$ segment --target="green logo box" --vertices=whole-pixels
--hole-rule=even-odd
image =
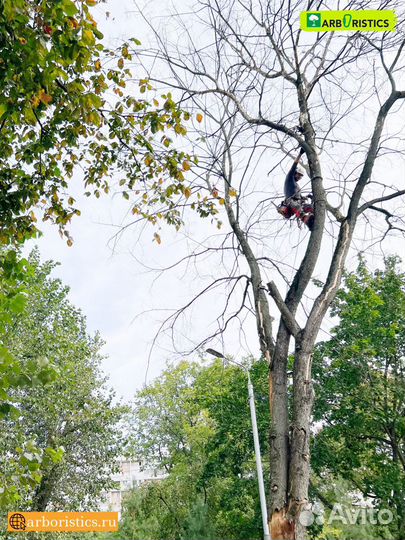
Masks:
[[[334,31],[369,32],[390,32],[395,31],[397,20],[395,12],[391,10],[349,10],[347,11],[309,11],[301,12],[300,17],[300,26],[301,30],[309,32],[330,32]]]

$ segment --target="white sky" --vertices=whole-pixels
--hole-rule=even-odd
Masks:
[[[143,235],[142,240],[138,242],[136,233],[129,231],[113,250],[110,240],[117,229],[112,225],[121,223],[126,214],[128,206],[121,198],[102,197],[98,200],[79,196],[82,186],[73,187],[82,215],[74,219],[70,230],[74,239],[74,246],[69,248],[59,236],[57,228],[42,224],[43,237],[27,246],[27,251],[36,243],[39,247],[42,259],[52,259],[62,264],[53,273],[71,287],[70,298],[74,305],[81,308],[87,319],[89,333],[99,330],[106,343],[103,352],[109,357],[103,362],[103,367],[118,395],[130,399],[147,378],[149,381],[161,371],[167,360],[174,356],[168,339],[163,339],[155,349],[149,365],[148,356],[151,343],[166,312],[155,311],[143,316],[138,315],[146,310],[179,307],[188,300],[193,291],[198,290],[197,284],[183,268],[162,276],[157,282],[153,281],[154,275],[148,273],[136,259],[151,267],[159,267],[173,263],[181,253],[186,253],[187,245],[195,246],[189,236],[201,238],[216,231],[207,222],[202,225],[196,219],[177,235],[165,228],[162,232],[162,243],[159,247],[152,239],[152,232]],[[136,37],[146,44],[149,32],[141,19],[136,13],[133,0],[110,0],[96,9],[99,26],[105,35],[107,44],[116,45],[131,37]],[[204,338],[212,328],[210,315],[215,296],[211,296],[197,310],[191,311],[180,327],[182,334],[180,340],[185,349],[193,341]],[[246,343],[241,345],[229,335],[221,350],[240,356],[249,352],[258,356],[258,346],[253,320],[245,326]],[[163,0],[154,0],[146,5],[149,13],[158,14],[166,4]],[[292,245],[303,233],[294,230],[287,237]],[[391,252],[400,252],[400,246],[392,244]],[[104,15],[107,10],[112,14],[107,20]],[[281,184],[283,174],[280,170]]]

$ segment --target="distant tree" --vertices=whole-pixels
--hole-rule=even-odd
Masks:
[[[20,411],[12,394],[14,390],[22,388],[31,388],[37,385],[41,386],[48,383],[58,375],[51,361],[45,364],[35,357],[23,363],[8,349],[6,344],[10,332],[10,328],[21,314],[25,311],[29,294],[29,283],[32,276],[33,268],[26,259],[17,256],[16,251],[0,251],[0,424],[3,435],[0,439],[0,510],[13,506],[15,502],[19,501],[25,492],[29,492],[41,480],[40,469],[60,461],[61,457],[60,449],[54,448],[40,449],[30,440],[20,441],[19,450],[9,453],[9,441],[12,435],[2,429],[5,425],[4,418],[18,422]]]
[[[4,464],[1,472],[6,485],[15,483],[15,475],[19,475],[19,453],[26,459],[28,467],[33,457],[29,451],[23,451],[26,441],[31,441],[36,450],[52,457],[54,453],[61,453],[56,463],[52,460],[42,463],[37,472],[37,483],[18,493],[20,508],[42,511],[47,510],[87,510],[96,506],[101,491],[111,486],[111,475],[115,468],[115,462],[122,449],[122,433],[119,423],[125,411],[124,407],[112,404],[113,394],[105,384],[106,380],[99,369],[101,340],[99,336],[91,337],[87,334],[84,316],[67,300],[68,290],[59,280],[49,277],[55,264],[51,262],[40,265],[38,253],[34,253],[29,260],[33,271],[27,284],[28,296],[26,310],[15,316],[9,324],[5,345],[24,368],[31,363],[41,366],[53,365],[54,377],[40,385],[31,384],[28,380],[24,386],[14,388],[11,392],[16,414],[6,416],[0,424],[1,438],[1,457]],[[31,373],[26,368],[26,378]]]
[[[133,421],[134,453],[150,464],[165,472],[167,477],[162,480],[148,483],[135,490],[124,503],[121,533],[133,538],[206,538],[260,538],[262,534],[260,511],[247,392],[246,376],[241,369],[229,366],[225,368],[219,360],[205,366],[184,361],[174,367],[170,367],[153,383],[137,394]],[[265,436],[269,421],[268,403],[266,393],[266,363],[258,362],[252,369],[252,378],[255,386],[262,446],[264,453],[268,446]]]
[[[322,428],[315,438],[313,448],[315,472],[322,477],[328,472],[346,479],[353,489],[372,501],[375,509],[387,508],[394,512],[394,521],[387,526],[396,540],[405,538],[405,295],[405,274],[400,271],[397,258],[387,258],[384,270],[371,273],[361,260],[356,272],[345,275],[344,284],[333,304],[332,313],[339,318],[339,322],[332,332],[333,336],[330,341],[323,343],[317,348],[314,374],[317,394],[315,413],[315,419],[322,422]]]

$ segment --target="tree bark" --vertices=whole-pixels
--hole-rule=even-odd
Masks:
[[[273,359],[270,364],[269,379],[270,415],[271,420],[270,433],[270,462],[271,466],[270,485],[270,502],[269,506],[270,512],[269,528],[273,540],[291,538],[293,532],[291,523],[285,518],[288,498],[288,473],[289,451],[289,430],[287,380],[287,365],[290,334],[282,321],[279,328]]]
[[[304,540],[305,530],[299,519],[302,510],[308,503],[308,491],[310,475],[310,426],[314,394],[311,375],[313,344],[301,338],[296,342],[293,378],[293,412],[291,428],[291,455],[289,467],[289,485],[288,498],[289,504],[287,517],[294,521],[296,525],[295,540]]]
[[[55,466],[50,470],[42,477],[41,481],[34,494],[32,502],[32,511],[38,512],[42,512],[46,511],[48,505],[52,497],[54,490],[59,477],[58,472],[58,466]]]

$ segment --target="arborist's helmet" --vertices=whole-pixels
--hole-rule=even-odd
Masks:
[[[305,172],[305,171],[302,166],[297,166],[295,174],[297,180],[301,179],[304,176]]]

